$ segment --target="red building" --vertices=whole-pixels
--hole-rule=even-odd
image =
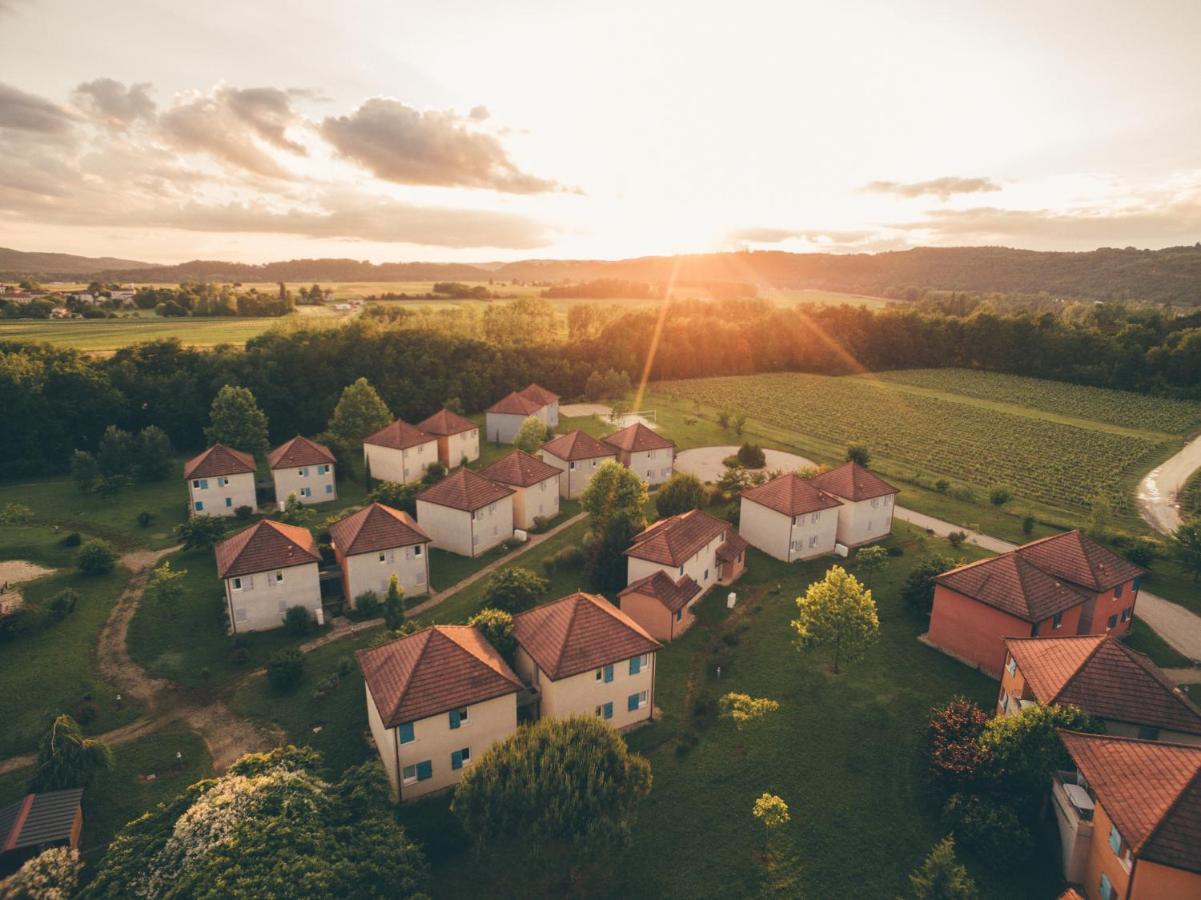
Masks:
[[[954,569],[937,577],[927,642],[998,679],[1006,659],[1006,637],[1058,637],[1081,634],[1121,635],[1130,628],[1143,570],[1075,530],[1029,543],[1003,554]]]

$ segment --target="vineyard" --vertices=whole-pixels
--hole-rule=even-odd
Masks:
[[[1201,403],[1152,397],[1133,393],[1006,374],[963,369],[922,369],[879,373],[871,378],[899,385],[907,385],[990,401],[1017,405],[1061,415],[1094,420],[1128,428],[1156,431],[1172,434],[1185,434],[1201,426]]]
[[[1107,494],[1119,512],[1131,512],[1132,504],[1123,482],[1152,464],[1172,444],[1160,435],[1140,436],[1065,424],[1040,417],[1037,412],[1025,415],[996,411],[973,402],[886,389],[856,377],[839,378],[801,374],[778,374],[659,382],[654,393],[684,409],[708,408],[706,415],[722,410],[744,414],[759,423],[796,433],[803,447],[803,437],[814,438],[835,453],[853,441],[867,444],[883,472],[931,483],[945,477],[954,485],[983,489],[1002,483],[1017,496],[1063,508],[1085,509],[1096,495]]]

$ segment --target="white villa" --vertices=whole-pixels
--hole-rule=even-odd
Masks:
[[[616,450],[618,461],[635,472],[650,485],[662,484],[670,478],[673,472],[675,444],[642,423],[638,422],[603,438],[603,442]]]
[[[438,461],[438,444],[436,436],[427,434],[402,420],[398,419],[364,440],[363,445],[365,465],[370,479],[402,483],[421,480],[430,465]]]
[[[429,535],[433,546],[465,556],[476,557],[513,536],[513,490],[493,482],[470,469],[459,468],[440,482],[422,491],[416,498],[417,520],[422,530]]]
[[[307,505],[337,500],[335,477],[335,458],[328,448],[309,439],[299,435],[269,452],[268,459],[275,486],[275,494],[278,507],[282,512],[289,497],[296,496],[300,503]]]
[[[230,633],[239,633],[274,629],[282,626],[287,609],[296,606],[304,606],[318,622],[323,620],[318,568],[321,557],[315,540],[307,529],[263,519],[218,544],[215,549],[218,575],[223,581]]]
[[[248,507],[253,511],[257,506],[255,479],[256,464],[253,456],[217,443],[184,464],[184,474],[189,490],[189,511],[191,515],[233,516],[240,507]]]
[[[527,529],[534,527],[536,518],[550,519],[559,514],[559,482],[560,470],[520,450],[515,450],[481,470],[479,475],[513,490],[514,528]]]
[[[407,513],[378,503],[374,503],[334,523],[329,529],[336,560],[342,572],[344,596],[348,604],[365,592],[374,591],[381,599],[386,595],[393,575],[407,597],[419,596],[429,592],[428,547],[432,540]]]
[[[544,444],[541,451],[542,461],[560,470],[559,490],[561,498],[576,499],[582,494],[601,463],[609,459],[616,459],[617,451],[612,447],[599,441],[582,431],[577,430],[556,437]]]
[[[627,557],[627,584],[633,584],[661,570],[675,582],[686,575],[700,587],[701,594],[718,584],[730,584],[745,570],[747,542],[735,532],[732,525],[699,510],[693,510],[655,522],[634,537],[632,546],[624,552]]]
[[[477,460],[480,454],[480,436],[478,426],[473,422],[447,409],[443,409],[416,425],[419,431],[436,437],[439,461],[448,469]]]
[[[532,415],[552,429],[558,426],[558,418],[559,396],[536,384],[531,384],[522,390],[510,393],[486,410],[485,423],[487,439],[499,443],[512,443],[524,420]]]
[[[839,499],[842,504],[838,517],[836,541],[850,549],[885,538],[891,533],[895,494],[900,492],[868,469],[854,462],[848,462],[843,465],[814,477],[810,482],[822,491]]]
[[[814,557],[834,552],[842,502],[838,498],[819,489],[812,482],[789,472],[763,484],[745,490],[740,494],[739,534],[751,545],[772,557],[787,562]]]

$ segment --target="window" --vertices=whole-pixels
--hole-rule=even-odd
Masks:
[[[232,581],[231,586],[233,590],[238,591],[242,590],[242,578],[233,578]]]
[[[611,683],[614,679],[614,668],[612,664],[608,664],[603,667],[603,683]]]
[[[308,467],[303,467],[298,470],[298,475],[302,477],[308,477]]]
[[[333,494],[333,484],[325,484],[325,493],[329,494]]]
[[[202,501],[197,501],[193,504],[196,511],[201,511],[204,509],[204,505]]]
[[[1122,597],[1124,590],[1124,584],[1118,584],[1114,589],[1114,598],[1117,599]]]
[[[599,460],[593,458],[592,463],[592,468],[596,468],[598,465]]]
[[[199,488],[205,491],[208,487],[208,483],[207,479],[201,479],[199,482]]]
[[[682,563],[679,567],[679,574],[682,575],[684,574],[684,566]]]
[[[704,570],[704,574],[703,578],[706,582],[709,578],[709,569],[707,568]]]
[[[1105,873],[1102,873],[1100,878],[1099,893],[1101,900],[1113,900],[1114,892],[1111,882]]]
[[[675,614],[675,619],[677,622],[682,620],[683,608],[677,610]]]
[[[1031,629],[1031,637],[1037,637],[1039,634],[1039,627],[1040,629],[1039,623],[1034,623]]]
[[[1059,629],[1062,625],[1062,620],[1063,616],[1062,612],[1054,614],[1052,621],[1052,625],[1053,629]]]
[[[613,705],[611,701],[604,704],[596,706],[595,713],[598,717],[605,719],[611,719],[613,715]]]
[[[1012,675],[1015,673],[1016,667],[1016,663],[1015,659],[1010,655],[1006,664],[1006,669],[1009,674]]]
[[[378,554],[378,560],[381,564],[386,562],[386,551],[380,551]]]
[[[282,571],[275,572],[273,577],[276,584],[284,582],[284,576]]]
[[[1002,712],[1005,713],[1008,711],[1009,701],[1009,694],[1003,694],[1001,704]]]
[[[424,761],[418,763],[416,767],[417,780],[421,781],[432,778],[432,761]]]
[[[226,496],[225,501],[225,507],[230,508],[228,507],[232,507],[232,498]]]
[[[1121,845],[1121,836],[1115,826],[1111,826],[1111,829],[1108,840],[1111,849],[1115,855],[1120,855]]]
[[[1138,576],[1133,579],[1131,587],[1132,587],[1132,590],[1137,591],[1141,586],[1142,576]]]
[[[811,522],[815,523],[819,521],[821,513],[819,511],[813,513],[811,517]]]
[[[574,471],[576,467],[575,462],[570,460],[569,465],[569,470],[570,470]]]
[[[192,483],[192,487],[195,489],[199,489],[201,485],[201,484],[200,480],[193,480]]]
[[[304,497],[312,497],[312,491],[310,487],[305,487],[301,489],[301,495]]]
[[[413,549],[413,554],[415,558],[422,556],[423,548],[421,545],[415,545]]]
[[[629,675],[636,675],[640,673],[643,667],[647,665],[649,659],[647,653],[634,657],[629,660]]]
[[[412,722],[407,723],[402,723],[398,728],[399,742],[402,744],[411,742],[415,740],[414,727]]]
[[[1107,630],[1114,628],[1117,624],[1118,620],[1118,615],[1115,614],[1110,616],[1107,621]]]
[[[644,707],[647,705],[648,692],[644,690],[628,696],[627,711],[634,711]]]
[[[449,711],[449,727],[452,729],[457,729],[463,724],[468,722],[468,711],[467,707]]]
[[[1131,608],[1127,607],[1122,611],[1120,621],[1124,623],[1129,621],[1131,617],[1132,613]]]
[[[1158,727],[1150,726],[1140,726],[1138,730],[1137,737],[1143,740],[1159,740],[1160,730]]]
[[[817,543],[817,536],[811,536],[809,539],[809,547],[814,548]]]
[[[451,766],[452,770],[459,770],[465,765],[469,764],[471,760],[470,748],[463,748],[452,752],[451,757]]]

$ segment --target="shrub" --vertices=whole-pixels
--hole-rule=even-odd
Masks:
[[[340,683],[341,677],[336,673],[332,673],[319,682],[313,692],[313,699],[318,700],[322,699],[338,687]]]
[[[727,468],[736,468],[742,465],[737,454],[732,454],[722,459],[722,464]]]
[[[764,452],[761,447],[748,443],[743,443],[737,452],[737,459],[744,467],[757,469],[762,468],[766,465],[766,457]]]
[[[138,525],[143,528],[149,527],[154,518],[152,514],[146,511],[140,511],[137,517]]]
[[[532,530],[535,532],[541,532],[545,530],[550,520],[548,517],[540,516],[535,516],[533,519],[533,526]]]
[[[94,702],[88,699],[82,699],[76,706],[74,712],[74,717],[77,722],[82,725],[86,725],[95,721],[99,712],[98,708]]]
[[[688,473],[679,472],[674,474],[660,489],[655,499],[656,509],[660,517],[668,517],[703,507],[708,498],[704,485],[696,476]]]
[[[1011,493],[1008,488],[1001,486],[994,486],[990,491],[989,497],[992,504],[999,507],[1003,506],[1011,500]]]
[[[1144,538],[1138,540],[1123,551],[1123,555],[1131,562],[1141,567],[1146,568],[1150,567],[1157,555],[1157,547],[1155,543]]]
[[[979,740],[989,719],[988,715],[981,707],[962,696],[955,696],[945,705],[932,709],[927,728],[926,755],[931,772],[941,787],[949,791],[961,790],[965,785],[977,785],[989,778],[990,752],[981,745]]]
[[[953,829],[957,839],[989,865],[1000,868],[1030,859],[1034,845],[1032,833],[1023,824],[1013,808],[981,796],[956,794],[947,801],[943,811],[949,827]]]
[[[68,534],[59,542],[61,547],[68,548],[72,548],[80,546],[82,542],[82,538],[79,532],[72,532]]]
[[[99,539],[93,539],[84,543],[79,549],[76,560],[76,565],[81,573],[92,576],[105,574],[112,571],[118,557],[116,551],[109,542]]]
[[[967,535],[963,530],[951,531],[947,536],[948,541],[952,547],[958,549],[967,540]]]
[[[254,511],[252,507],[248,505],[241,505],[235,509],[235,517],[239,520],[243,521],[247,520],[252,516]]]
[[[509,552],[522,545],[522,541],[516,537],[510,537],[502,541],[500,545],[502,552]]]
[[[868,467],[870,463],[871,455],[869,448],[862,443],[848,445],[845,460],[854,462],[863,467]]]
[[[175,531],[176,535],[184,544],[184,549],[211,549],[223,536],[225,529],[225,523],[220,517],[205,515],[194,515],[176,527]]]
[[[235,646],[231,652],[231,662],[236,666],[243,666],[249,662],[250,654],[246,647],[242,646]]]
[[[936,556],[919,563],[914,569],[910,571],[902,585],[901,596],[904,603],[911,612],[926,617],[930,616],[935,586],[934,577],[956,566],[955,562],[947,557]]]
[[[425,474],[422,479],[422,483],[426,485],[433,485],[443,480],[447,474],[447,467],[439,461],[435,461],[428,466]]]
[[[80,596],[75,590],[67,588],[52,597],[48,604],[49,617],[54,621],[61,621],[75,611]]]
[[[293,690],[304,676],[304,657],[298,650],[290,648],[278,651],[271,657],[267,665],[267,675],[268,681],[273,690],[281,693]]]
[[[27,506],[14,502],[10,502],[0,509],[0,525],[20,525],[29,524],[33,519],[33,511]]]
[[[358,617],[365,619],[379,617],[382,607],[382,600],[376,592],[372,591],[366,591],[354,598],[354,611]]]
[[[343,677],[350,674],[354,668],[354,664],[352,658],[349,656],[344,656],[339,659],[337,669],[338,674]]]
[[[513,636],[513,625],[512,616],[507,612],[497,609],[483,608],[468,620],[468,624],[477,628],[488,642],[497,650],[506,661],[512,661],[516,648],[516,642]]]
[[[935,490],[941,494],[946,494],[952,485],[945,479],[938,479],[935,483]]]
[[[483,606],[502,610],[514,614],[534,606],[545,594],[549,586],[548,581],[530,570],[516,566],[508,566],[492,575],[485,588]]]
[[[1035,516],[1027,515],[1023,518],[1022,525],[1022,531],[1024,535],[1028,536],[1032,534],[1036,524]]]
[[[900,557],[904,555],[904,548],[899,545],[893,545],[888,547],[886,552],[889,557]]]
[[[287,633],[298,636],[308,635],[313,629],[314,623],[312,615],[308,609],[301,605],[295,605],[288,608],[284,617],[284,627]]]

